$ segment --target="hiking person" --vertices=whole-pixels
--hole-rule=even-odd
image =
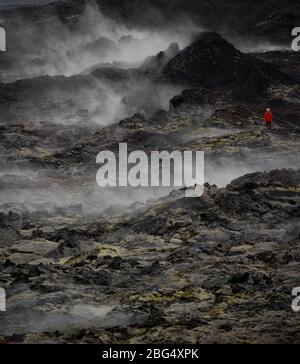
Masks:
[[[267,127],[271,129],[272,127],[273,118],[273,114],[270,108],[268,108],[264,114],[264,120],[266,124]]]

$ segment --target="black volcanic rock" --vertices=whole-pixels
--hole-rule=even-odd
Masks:
[[[119,124],[122,128],[129,129],[135,129],[140,128],[145,124],[147,120],[146,119],[142,114],[136,113],[131,117],[124,119],[119,122]]]
[[[299,186],[300,176],[300,170],[293,170],[283,169],[281,170],[275,170],[268,172],[257,172],[240,177],[231,182],[227,187],[227,190],[232,191],[245,191],[260,188],[265,188],[266,186],[281,187],[287,187],[296,188]]]
[[[91,42],[84,46],[85,51],[86,50],[94,53],[98,51],[101,52],[113,51],[117,51],[116,44],[111,40],[104,37],[100,37],[98,38],[92,42]]]
[[[299,83],[300,83],[300,58],[298,52],[291,51],[285,50],[280,50],[278,51],[273,51],[253,53],[253,57],[254,56],[263,61],[271,64],[282,72],[286,74]]]
[[[31,79],[25,79],[10,83],[0,83],[0,97],[1,101],[0,108],[0,123],[25,121],[34,119],[40,115],[48,116],[60,108],[63,104],[71,110],[73,105],[77,111],[75,101],[76,97],[83,100],[82,92],[91,89],[97,90],[97,80],[91,75],[76,75],[71,77],[59,76],[44,76]],[[102,88],[97,94],[98,99],[104,94]]]
[[[163,69],[162,68],[166,66],[169,61],[176,56],[179,52],[179,47],[177,43],[173,43],[172,42],[166,51],[162,51],[157,54],[158,55],[148,57],[143,63],[141,67],[143,70],[153,72],[158,72]]]
[[[217,91],[211,90],[201,87],[194,87],[196,88],[188,89],[184,90],[181,94],[176,96],[170,100],[170,106],[171,110],[177,110],[183,106],[187,105],[188,109],[193,105],[210,105],[214,104],[216,100],[219,96]]]
[[[110,82],[127,81],[130,79],[130,73],[128,70],[119,68],[107,67],[99,67],[92,71],[91,74],[98,79],[102,81]]]
[[[231,90],[234,96],[241,98],[246,98],[258,95],[265,91],[272,84],[290,84],[293,82],[289,77],[277,70],[272,66],[239,51],[232,45],[216,33],[204,33],[200,38],[180,52],[165,66],[162,72],[162,77],[164,81],[175,83],[185,84],[191,86],[200,86],[208,88],[223,88]]]
[[[112,53],[116,54],[118,50],[115,43],[111,40],[107,38],[103,37],[99,37],[93,41],[83,45],[83,46],[67,51],[67,56],[72,58],[77,56],[82,52],[86,51],[92,54],[105,55]]]

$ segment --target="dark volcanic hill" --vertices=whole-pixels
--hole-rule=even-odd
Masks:
[[[209,88],[226,88],[233,91],[236,97],[246,97],[255,96],[264,91],[271,84],[291,84],[292,82],[289,77],[279,71],[272,66],[239,51],[219,35],[215,33],[203,33],[200,38],[175,56],[164,68],[162,74],[163,79],[173,83],[177,83],[186,84],[192,86],[201,86]]]

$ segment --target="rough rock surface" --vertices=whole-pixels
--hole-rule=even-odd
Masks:
[[[84,219],[73,219],[61,228],[49,227],[44,217],[27,228],[24,217],[1,216],[2,221],[8,220],[22,240],[16,239],[0,250],[1,272],[1,285],[7,287],[9,315],[1,318],[1,339],[10,342],[147,343],[268,343],[299,342],[298,324],[291,307],[291,291],[299,282],[300,253],[299,249],[300,195],[300,171],[275,170],[269,173],[254,173],[235,180],[224,189],[207,185],[203,197],[191,199],[170,197],[145,208],[92,223]]]
[[[242,53],[236,49],[218,34],[214,33],[205,33],[200,35],[198,40],[193,43],[176,55],[164,68],[162,73],[162,77],[170,82],[179,83],[194,86],[200,86],[214,89],[227,88],[232,91],[234,95],[240,99],[244,97],[255,97],[273,83],[278,84],[292,84],[292,81],[284,74],[279,72],[263,62],[252,58],[248,55]]]

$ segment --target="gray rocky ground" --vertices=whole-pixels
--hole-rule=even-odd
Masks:
[[[300,72],[297,55],[285,50],[262,53],[243,53],[216,32],[194,33],[183,47],[173,42],[140,62],[106,61],[107,53],[120,56],[127,46],[131,50],[143,42],[125,34],[117,41],[100,37],[74,45],[68,51],[68,63],[75,65],[78,52],[93,53],[94,61],[67,76],[54,72],[45,59],[15,58],[14,52],[1,55],[0,118],[0,284],[7,291],[7,312],[0,314],[0,343],[299,343],[299,315],[292,310],[292,288],[300,286],[299,206],[300,178],[299,154]],[[128,143],[129,150],[143,150],[148,153],[154,150],[205,150],[205,189],[202,197],[185,198],[184,189],[164,188],[99,188],[96,183],[96,154],[102,150],[117,151],[121,142]],[[60,18],[75,32],[82,2],[60,8]],[[269,131],[262,122],[262,114],[267,106],[272,107],[275,117],[273,129]],[[36,9],[13,10],[14,21],[33,16]],[[277,20],[283,22],[280,9],[269,24],[271,30]],[[46,6],[45,17],[52,13],[53,4]],[[265,24],[262,36],[269,32]],[[19,77],[23,66],[25,77]]]

